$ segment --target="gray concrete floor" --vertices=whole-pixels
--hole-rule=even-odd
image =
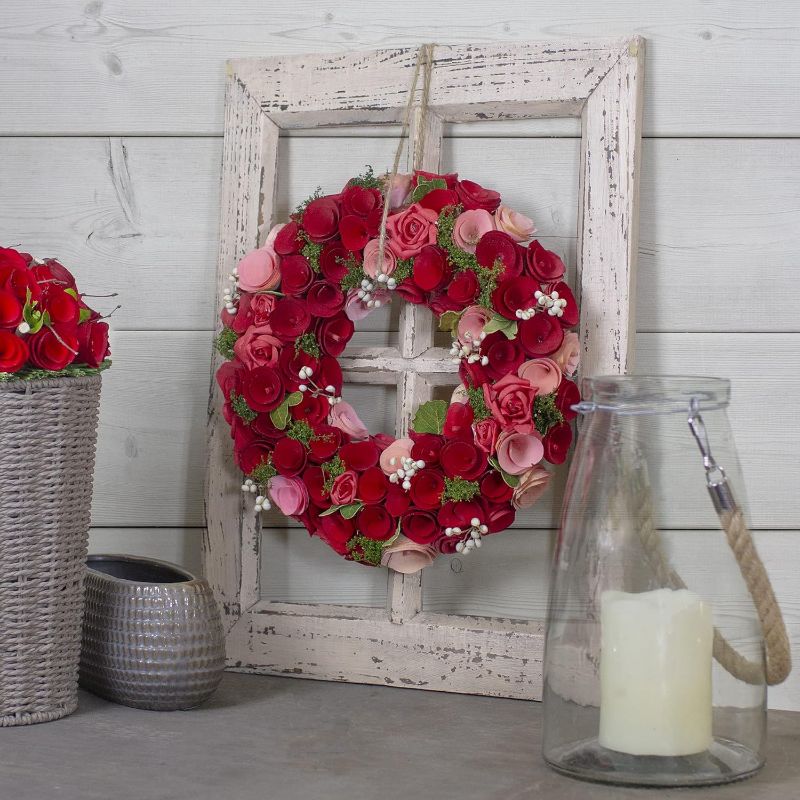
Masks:
[[[373,800],[518,800],[525,797],[552,800],[623,800],[648,797],[657,800],[698,797],[728,800],[797,800],[800,796],[800,714],[780,712],[770,714],[769,765],[755,778],[725,787],[697,790],[643,790],[591,785],[562,777],[547,769],[540,757],[541,706],[535,703],[399,689],[227,674],[217,694],[204,707],[188,712],[159,713],[128,709],[82,693],[79,711],[63,720],[29,727],[0,729],[0,796],[1,800]]]

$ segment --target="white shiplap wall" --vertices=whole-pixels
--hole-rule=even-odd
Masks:
[[[256,0],[50,0],[3,0],[0,14],[0,242],[65,259],[89,290],[118,289],[125,308],[115,318],[115,367],[105,380],[93,522],[92,549],[144,553],[198,567],[202,511],[203,438],[216,246],[224,59],[235,56],[487,40],[608,37],[639,33],[648,38],[641,210],[638,369],[730,376],[734,382],[733,422],[744,466],[752,518],[795,642],[800,638],[800,511],[793,482],[800,443],[800,333],[798,263],[800,248],[800,7],[792,0],[764,3],[675,0],[669,3],[516,0],[501,3],[411,0],[402,3],[312,2],[265,4]],[[445,145],[445,165],[500,189],[509,203],[534,216],[546,241],[574,264],[577,188],[578,131],[573,120],[452,127]],[[432,610],[536,617],[544,615],[549,547],[556,513],[552,506],[524,516],[517,531],[498,538],[478,562],[436,565],[427,583],[425,601]],[[265,539],[266,596],[283,599],[383,604],[384,574],[344,564],[276,517]],[[391,129],[299,134],[283,141],[278,211],[283,214],[319,184],[332,191],[365,163],[386,168],[394,148]],[[391,429],[392,398],[362,387],[352,392],[374,428]],[[771,693],[771,706],[800,709],[800,676]],[[668,521],[688,543],[701,511],[688,504]],[[362,338],[383,342],[397,313],[367,320]],[[711,565],[686,565],[700,580]]]

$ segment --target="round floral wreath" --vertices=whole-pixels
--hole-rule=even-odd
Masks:
[[[573,378],[578,364],[578,305],[565,281],[563,260],[532,238],[533,221],[501,204],[500,194],[453,174],[439,175],[418,171],[411,175],[375,176],[369,167],[364,175],[349,180],[340,194],[311,197],[292,214],[289,222],[272,227],[264,246],[246,255],[231,275],[217,347],[227,360],[217,371],[237,463],[247,477],[242,490],[254,493],[257,513],[275,505],[347,559],[413,573],[442,553],[468,553],[481,546],[483,537],[509,528],[517,510],[533,504],[544,491],[552,474],[540,463],[562,464],[572,441],[572,407],[580,398]],[[354,324],[395,295],[429,308],[453,337],[451,352],[462,382],[449,401],[428,401],[417,410],[408,439],[370,434],[350,405],[342,400],[342,372],[337,359],[354,333]],[[383,259],[379,255],[384,196],[389,203]]]

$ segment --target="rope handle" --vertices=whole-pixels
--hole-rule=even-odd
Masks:
[[[790,644],[782,614],[764,565],[758,553],[741,509],[737,505],[724,470],[715,460],[711,452],[708,436],[699,408],[698,400],[693,397],[689,409],[688,424],[703,457],[707,488],[732,551],[756,609],[765,645],[766,663],[766,683],[773,686],[784,681],[790,673],[792,665]],[[733,676],[752,684],[760,683],[764,678],[760,665],[745,658],[715,628],[714,637],[714,657]],[[671,570],[673,580],[679,577]]]

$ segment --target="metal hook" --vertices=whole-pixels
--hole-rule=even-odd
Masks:
[[[691,432],[697,443],[703,459],[703,464],[706,474],[707,488],[717,511],[732,511],[736,506],[725,471],[716,461],[712,454],[707,431],[702,417],[699,410],[699,400],[693,396],[690,401],[687,421]]]

